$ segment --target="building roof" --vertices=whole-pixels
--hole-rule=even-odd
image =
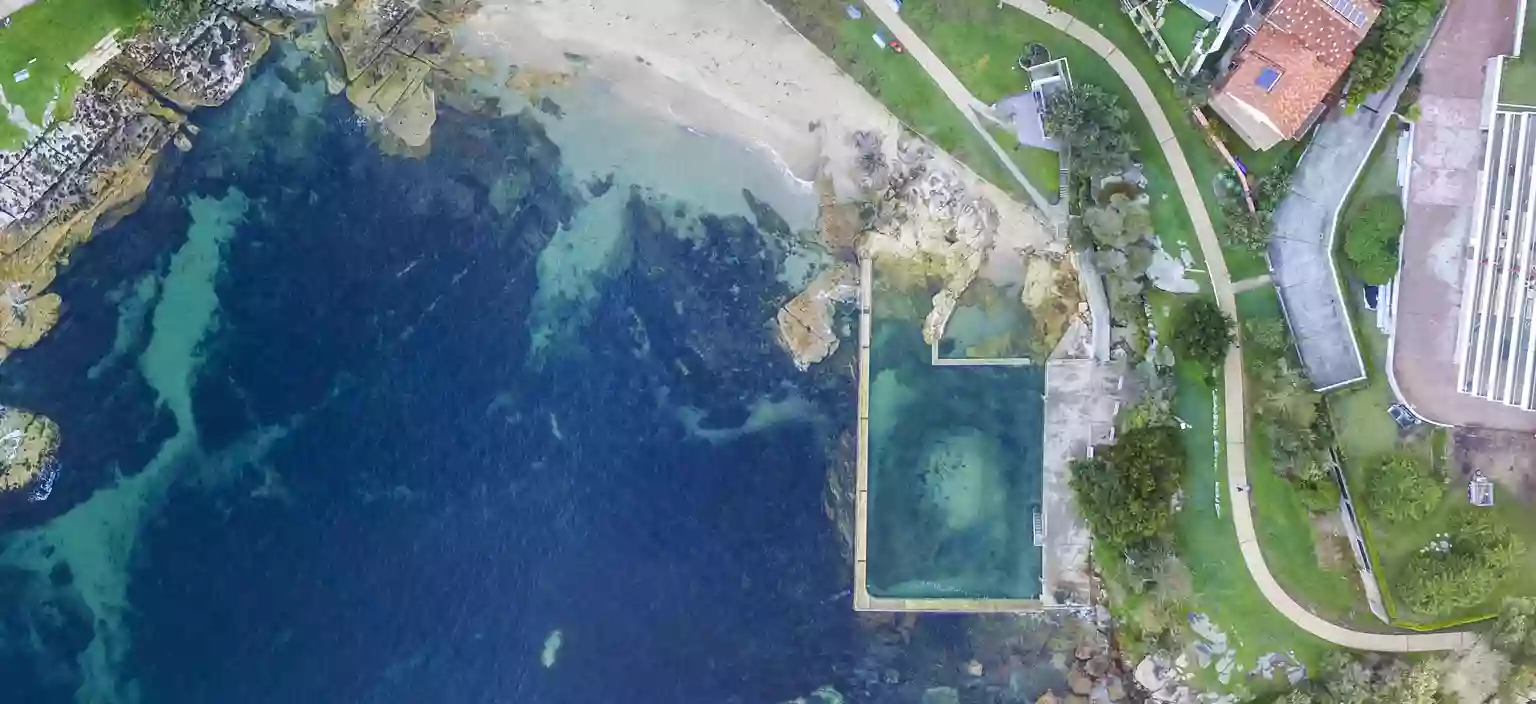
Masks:
[[[1254,37],[1235,59],[1235,66],[1223,79],[1218,91],[1250,106],[1266,117],[1285,138],[1297,138],[1329,91],[1345,73],[1357,47],[1382,9],[1374,0],[1280,0],[1271,11]]]
[[[1180,0],[1181,3],[1208,21],[1222,16],[1231,5],[1241,0]]]

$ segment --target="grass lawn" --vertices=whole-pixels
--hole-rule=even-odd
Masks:
[[[1274,471],[1266,425],[1250,413],[1247,452],[1249,481],[1258,500],[1254,502],[1255,524],[1261,546],[1270,569],[1288,593],[1325,619],[1367,631],[1387,631],[1391,630],[1371,613],[1347,545],[1333,546],[1340,561],[1331,567],[1320,564],[1311,516],[1291,482]],[[1238,294],[1237,303],[1241,320],[1282,319],[1278,295],[1272,287],[1265,286]],[[1250,375],[1269,362],[1248,354],[1243,359]]]
[[[1163,20],[1159,33],[1169,49],[1181,63],[1188,59],[1193,50],[1195,34],[1205,28],[1209,23],[1177,0],[1169,1],[1164,11]]]
[[[72,107],[73,96],[82,80],[69,69],[69,64],[84,56],[97,42],[114,30],[134,26],[147,8],[146,0],[39,0],[9,16],[12,26],[0,30],[0,85],[8,102],[21,107],[32,124],[43,126],[48,103],[57,100],[55,118],[66,118]],[[8,122],[0,123],[0,148],[14,148],[22,143],[26,133]],[[24,68],[31,75],[18,84],[13,76]]]
[[[988,129],[999,144],[1010,153],[1011,157],[1034,186],[1053,204],[1060,201],[1060,178],[1061,158],[1059,153],[1044,149],[1023,145],[1011,131],[989,124]]]
[[[768,0],[768,4],[785,16],[793,26],[826,53],[847,73],[890,110],[910,129],[921,134],[964,163],[982,177],[1014,197],[1028,203],[1028,197],[993,150],[914,59],[879,47],[871,37],[877,32],[890,39],[891,33],[868,11],[859,21],[846,18],[843,3],[820,0]]]
[[[1526,11],[1520,57],[1506,58],[1503,62],[1500,89],[1499,102],[1518,105],[1536,106],[1536,9]]]
[[[903,5],[903,16],[978,99],[988,103],[1027,90],[1027,78],[1015,65],[1028,43],[1040,43],[1050,51],[1052,58],[1067,57],[1075,82],[1095,84],[1119,96],[1123,105],[1131,112],[1135,142],[1150,183],[1149,192],[1155,232],[1168,243],[1172,240],[1198,253],[1190,222],[1177,195],[1171,173],[1147,121],[1141,115],[1127,87],[1109,65],[1092,50],[1040,20],[1012,7],[998,9],[994,0],[911,0]],[[1160,73],[1149,74],[1149,81],[1172,90]],[[1138,47],[1156,71],[1148,49],[1133,35]],[[1130,20],[1116,13],[1115,19],[1130,28]],[[1175,125],[1190,122],[1174,116]]]
[[[1536,55],[1532,55],[1536,50],[1536,46],[1527,43],[1523,50],[1528,54],[1521,57],[1503,59],[1499,96],[1499,103],[1524,106],[1536,106]]]
[[[1184,362],[1177,365],[1175,412],[1191,426],[1183,433],[1188,461],[1183,504],[1176,518],[1178,554],[1192,572],[1197,607],[1226,632],[1237,653],[1239,672],[1252,669],[1257,658],[1268,652],[1294,652],[1300,661],[1314,669],[1332,646],[1299,629],[1270,605],[1252,580],[1241,555],[1229,507],[1224,457],[1225,447],[1218,441],[1222,420],[1220,380],[1208,384],[1200,369]],[[1168,314],[1180,304],[1180,297],[1162,292],[1148,294],[1157,326],[1165,335],[1169,334]],[[1257,496],[1268,496],[1267,488],[1250,472]],[[1208,686],[1230,689],[1215,682],[1214,671],[1203,671]],[[1273,683],[1274,692],[1289,688],[1287,684]],[[1258,682],[1252,683],[1259,691],[1272,689]],[[1256,520],[1266,520],[1262,513]]]

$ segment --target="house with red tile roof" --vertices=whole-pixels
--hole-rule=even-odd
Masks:
[[[1382,10],[1376,0],[1278,0],[1247,44],[1235,56],[1227,73],[1217,81],[1209,105],[1254,149],[1263,150],[1303,134],[1323,112],[1327,96],[1342,79],[1358,46]]]

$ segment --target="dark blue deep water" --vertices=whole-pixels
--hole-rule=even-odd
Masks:
[[[528,327],[540,250],[603,190],[563,172],[560,150],[531,116],[491,117],[442,108],[428,157],[386,157],[339,99],[324,98],[310,115],[253,87],[223,108],[195,114],[202,131],[192,152],[168,154],[143,205],[78,250],[54,286],[68,306],[60,326],[40,345],[0,367],[0,401],[48,414],[63,426],[62,475],[47,502],[10,507],[0,520],[9,533],[102,542],[126,586],[126,605],[106,615],[92,610],[81,566],[44,547],[45,573],[0,565],[0,702],[75,702],[79,690],[156,703],[541,702],[753,702],[789,699],[836,680],[849,664],[857,630],[844,591],[848,572],[821,497],[836,438],[852,421],[853,386],[844,361],[799,373],[764,324],[788,296],[759,229],[780,227],[772,217],[715,216],[655,193],[618,188],[632,263],[602,283],[587,322],[534,361]],[[126,530],[76,522],[122,540],[68,533],[59,518],[125,485],[145,488],[115,505],[141,508]],[[705,430],[742,427],[754,403],[788,400],[813,412],[704,440],[679,409],[700,409]],[[189,409],[181,409],[152,378],[183,342]],[[192,216],[198,207],[229,212],[226,230],[199,249]],[[180,306],[213,293],[217,303],[189,348]],[[514,172],[524,185],[511,202],[493,203],[493,182]],[[563,643],[553,668],[539,661],[546,637],[558,628]],[[672,229],[691,220],[708,235],[700,242],[678,237]],[[261,81],[299,81],[269,60]],[[109,653],[100,672],[82,664],[94,648]]]

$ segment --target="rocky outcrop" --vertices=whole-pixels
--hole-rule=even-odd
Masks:
[[[453,45],[450,23],[462,18],[471,8],[467,0],[426,0],[418,5],[404,0],[347,0],[326,12],[327,32],[343,61],[347,96],[362,117],[367,118],[387,145],[406,153],[418,153],[427,146],[436,117],[436,96],[433,81],[452,81],[463,77],[465,69]]]
[[[931,146],[916,136],[901,141],[892,160],[877,135],[861,133],[854,136],[862,182],[879,196],[871,228],[877,236],[869,241],[874,254],[893,254],[902,259],[924,263],[926,276],[942,278],[945,283],[935,296],[923,327],[924,339],[931,345],[939,339],[962,294],[977,277],[997,234],[998,214],[993,203],[968,186],[957,173],[937,160]]]
[[[43,293],[72,248],[89,237],[99,217],[136,200],[148,187],[156,155],[181,131],[187,109],[223,103],[239,88],[247,72],[268,46],[267,34],[240,18],[220,9],[175,35],[149,34],[133,37],[76,96],[70,119],[55,124],[18,152],[0,152],[0,285],[5,287],[6,304],[0,311],[0,359],[14,349],[31,347],[57,320],[60,302],[55,295]]]
[[[118,59],[118,69],[153,88],[158,95],[183,111],[220,105],[227,101],[242,84],[251,67],[268,49],[270,41],[266,32],[240,18],[225,12],[216,12],[206,15],[182,32],[171,34],[152,32],[139,35],[125,43]]]
[[[60,440],[59,427],[48,418],[20,409],[0,407],[0,493],[31,488],[34,496],[44,498],[51,487],[55,456]]]
[[[802,292],[782,307],[776,317],[779,340],[790,353],[797,367],[802,371],[831,355],[839,347],[839,337],[833,329],[836,302],[849,300],[857,296],[856,282],[857,274],[850,265],[842,264],[821,274]]]

